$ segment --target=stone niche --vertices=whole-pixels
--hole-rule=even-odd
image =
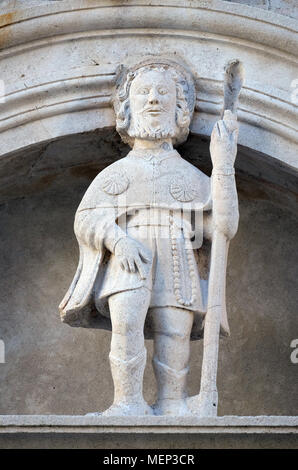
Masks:
[[[214,435],[220,433],[216,446],[258,446],[258,431],[263,435],[263,446],[296,446],[297,416],[297,365],[291,362],[291,341],[297,337],[298,274],[297,157],[297,103],[292,99],[293,81],[298,77],[297,58],[297,21],[273,13],[227,2],[177,1],[152,2],[142,17],[139,7],[124,1],[123,7],[116,7],[113,2],[65,1],[59,2],[32,2],[31,9],[22,2],[4,2],[5,14],[0,17],[0,55],[6,98],[0,106],[1,153],[0,164],[0,338],[5,342],[5,363],[0,365],[1,447],[26,446],[74,446],[72,437],[85,422],[52,421],[44,416],[33,423],[22,421],[22,415],[81,415],[106,408],[111,404],[112,382],[108,361],[110,332],[70,327],[60,322],[58,304],[68,287],[77,266],[78,251],[73,229],[74,213],[85,191],[98,172],[129,151],[115,131],[114,116],[110,100],[119,64],[131,65],[150,51],[184,58],[195,75],[198,96],[189,140],[178,149],[182,156],[209,175],[211,171],[209,152],[210,131],[219,114],[222,101],[222,69],[227,59],[240,57],[246,68],[246,82],[240,97],[239,115],[240,131],[236,171],[240,216],[239,230],[230,247],[227,280],[227,307],[232,336],[220,341],[218,387],[220,396],[218,416],[237,415],[241,417],[267,415],[287,416],[291,422],[246,422],[251,437],[243,437],[239,424],[223,420],[221,425],[203,422],[188,435],[173,424],[180,439],[173,445],[172,431],[158,430],[134,423],[128,431],[112,423],[109,429],[91,420],[89,445],[83,431],[78,445],[109,446],[105,432],[120,434],[113,442],[133,448],[134,442],[125,432],[139,432],[138,445],[144,446],[142,433],[151,433],[147,446],[215,446]],[[191,342],[191,360],[188,388],[191,395],[199,392],[202,343]],[[145,397],[150,404],[154,401],[156,390],[151,363],[152,343],[146,340],[148,358],[144,381]],[[274,439],[270,426],[284,426]],[[65,433],[64,445],[57,437],[57,433]],[[17,438],[25,433],[28,437],[20,443]],[[41,426],[49,426],[42,438]]]
[[[112,385],[108,361],[110,331],[78,329],[60,323],[56,301],[64,295],[75,271],[78,259],[78,251],[73,229],[74,214],[84,192],[98,172],[128,150],[121,142],[114,129],[101,132],[78,135],[56,141],[30,155],[22,154],[23,169],[15,168],[10,186],[18,196],[1,203],[1,313],[1,333],[6,345],[6,364],[1,366],[1,414],[84,414],[90,411],[104,409],[110,404]],[[291,193],[281,186],[283,176],[289,185],[296,183],[287,175],[282,176],[280,168],[271,176],[281,179],[272,184],[242,171],[236,172],[240,204],[240,225],[238,233],[231,244],[228,267],[227,298],[231,336],[221,340],[218,386],[220,391],[219,415],[294,415],[297,408],[296,369],[290,360],[290,345],[297,324],[296,313],[298,298],[296,286],[297,272],[297,215],[291,205]],[[179,150],[184,157],[209,173],[211,166],[208,155],[208,139],[192,135]],[[192,345],[192,359],[189,386],[190,393],[195,394],[199,387],[202,346],[196,340]],[[155,387],[151,366],[147,366],[145,380],[145,389],[149,403],[154,400]],[[259,158],[239,149],[238,161],[249,158],[252,162]],[[147,342],[148,351],[152,354],[151,340]],[[266,173],[266,163],[257,169]]]

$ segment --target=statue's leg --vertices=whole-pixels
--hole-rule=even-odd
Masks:
[[[144,324],[150,301],[151,292],[147,289],[143,287],[138,289],[123,292],[112,295],[109,299],[109,304],[112,327],[112,335],[110,357],[111,370],[114,384],[114,401],[112,407],[105,412],[105,415],[140,415],[153,414],[151,409],[147,403],[143,400],[143,376],[146,363],[146,350],[144,344]]]
[[[158,394],[157,401],[154,407],[155,414],[160,414],[183,415],[191,413],[186,404],[186,384],[190,352],[190,337],[193,320],[193,313],[187,310],[173,307],[165,307],[161,308],[155,308],[150,312],[154,331],[154,352],[153,365],[158,387]]]

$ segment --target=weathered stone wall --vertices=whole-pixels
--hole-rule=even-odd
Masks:
[[[237,3],[259,8],[261,8],[294,18],[298,18],[298,8],[296,0],[232,0],[223,0],[232,3]],[[48,3],[51,4],[60,3],[64,0],[2,0],[0,7],[0,14],[3,8],[3,13],[9,12],[17,9],[26,7],[43,5]],[[127,1],[123,1],[123,4],[128,3]]]
[[[249,6],[253,7],[262,8],[266,10],[273,11],[281,15],[285,15],[294,18],[298,18],[298,9],[296,0],[232,0],[222,0],[232,3],[238,3]],[[51,4],[60,3],[64,0],[2,0],[0,7],[0,13],[2,8],[5,13],[9,11],[15,10],[19,8],[27,8],[31,6],[45,5],[47,3]],[[127,1],[123,1],[123,3],[128,3]]]
[[[262,8],[276,13],[294,18],[298,18],[298,8],[296,0],[233,0],[232,3],[237,3],[253,7]],[[232,0],[223,0],[230,2]]]
[[[76,329],[60,323],[58,305],[68,287],[77,266],[78,250],[73,231],[74,214],[83,194],[98,170],[125,151],[122,147],[113,147],[106,135],[89,146],[89,164],[71,166],[57,170],[59,160],[81,144],[87,154],[87,144],[78,140],[70,147],[57,143],[53,145],[52,152],[48,149],[39,163],[39,169],[52,165],[56,172],[47,170],[49,174],[27,192],[25,197],[19,197],[2,204],[0,210],[0,308],[1,314],[0,337],[6,344],[6,364],[0,364],[0,414],[80,414],[104,409],[110,404],[112,396],[112,382],[108,360],[110,333],[105,331]],[[250,415],[265,414],[296,415],[298,406],[297,387],[297,366],[290,362],[290,343],[297,335],[297,309],[298,295],[296,282],[298,274],[297,243],[298,218],[287,206],[276,202],[266,193],[267,183],[249,178],[241,172],[237,176],[240,201],[240,229],[230,248],[227,285],[228,312],[232,337],[221,341],[219,368],[220,415],[229,414]],[[189,393],[196,394],[199,387],[202,345],[199,341],[191,344],[191,370],[189,380]],[[152,342],[147,341],[149,360],[145,375],[145,396],[151,403],[155,395],[155,387],[150,360],[152,356]],[[277,187],[276,191],[281,194],[288,191]],[[237,159],[243,160],[241,151]],[[187,154],[187,146],[181,150]],[[201,144],[193,142],[194,148]]]

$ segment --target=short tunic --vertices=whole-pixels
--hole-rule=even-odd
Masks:
[[[126,227],[127,235],[141,244],[150,259],[149,263],[144,263],[144,268],[146,272],[146,279],[142,280],[138,271],[134,273],[125,271],[121,268],[119,260],[115,255],[111,254],[100,289],[97,293],[97,302],[115,293],[142,287],[148,288],[151,292],[150,307],[162,307],[169,306],[183,308],[197,312],[206,312],[206,301],[204,293],[204,281],[200,279],[195,251],[191,242],[192,233],[188,224],[171,211],[165,211],[161,209],[140,209],[128,217]]]

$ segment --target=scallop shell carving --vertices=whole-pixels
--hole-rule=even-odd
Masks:
[[[193,200],[194,200],[197,194],[196,190],[192,187],[191,186],[189,182],[182,178],[181,180],[177,181],[178,180],[173,181],[170,185],[170,193],[174,199],[175,199],[182,202],[189,202]]]
[[[106,193],[110,195],[118,195],[126,191],[129,185],[129,181],[126,175],[117,173],[113,173],[106,177],[105,179],[102,183],[101,185],[101,189]]]

